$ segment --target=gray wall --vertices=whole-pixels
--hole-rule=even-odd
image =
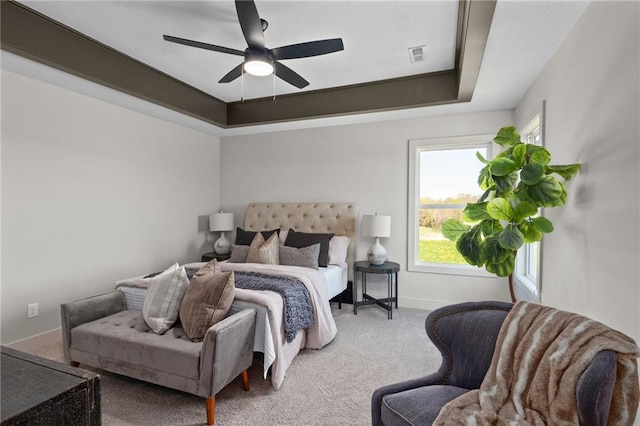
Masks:
[[[557,164],[580,162],[584,168],[569,186],[569,202],[563,209],[549,209],[546,214],[555,223],[555,231],[543,241],[543,260],[542,303],[582,313],[622,331],[640,341],[640,230],[639,225],[640,155],[639,26],[640,4],[636,2],[592,2],[515,110],[516,125],[522,126],[528,122],[546,98],[546,144]]]
[[[212,249],[205,242],[205,232],[199,232],[199,216],[207,215],[219,208],[219,138],[154,118],[7,71],[2,71],[2,272],[1,277],[2,343],[8,343],[60,327],[59,307],[61,302],[112,289],[116,280],[161,269],[173,263],[198,260],[201,253]],[[27,303],[39,302],[40,316],[27,320]],[[200,220],[200,229],[207,226],[206,220]]]
[[[392,216],[391,237],[381,241],[388,251],[389,259],[400,263],[402,267],[399,277],[400,304],[406,307],[431,308],[452,302],[491,299],[508,300],[506,280],[493,278],[463,277],[452,275],[407,272],[408,140],[413,139],[479,134],[494,134],[501,126],[511,124],[513,120],[512,111],[494,111],[490,112],[444,116],[317,129],[270,133],[248,136],[225,137],[221,138],[221,204],[224,209],[236,213],[236,224],[242,224],[245,206],[252,201],[353,201],[359,204],[360,215],[378,213]],[[366,251],[373,241],[369,237],[358,240],[358,259],[366,259]]]

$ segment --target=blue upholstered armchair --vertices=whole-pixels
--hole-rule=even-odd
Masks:
[[[425,324],[427,334],[442,355],[442,364],[438,371],[428,376],[390,385],[377,389],[372,396],[372,424],[389,426],[410,425],[431,425],[444,405],[451,400],[470,390],[479,388],[491,363],[498,334],[502,324],[513,304],[500,302],[470,302],[440,308],[429,314]],[[580,425],[606,425],[615,381],[616,367],[616,353],[606,350],[598,353],[579,379],[576,391]]]

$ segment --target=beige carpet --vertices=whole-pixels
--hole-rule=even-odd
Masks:
[[[236,379],[217,395],[216,425],[370,425],[370,396],[377,387],[434,372],[440,365],[441,357],[426,335],[423,324],[428,312],[403,308],[393,311],[393,320],[387,320],[386,312],[375,306],[359,308],[357,316],[353,314],[352,305],[344,305],[341,311],[336,305],[331,307],[338,327],[338,334],[335,340],[320,351],[306,350],[298,355],[289,369],[280,390],[274,391],[269,380],[264,380],[261,375],[261,366],[256,362],[250,370],[251,391],[242,392],[240,380]],[[81,366],[101,373],[102,405],[103,425],[206,425],[205,399],[103,371]],[[43,348],[35,354],[52,359],[62,361],[61,343]]]

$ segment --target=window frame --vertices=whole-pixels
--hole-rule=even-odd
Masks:
[[[498,278],[494,275],[489,273],[485,269],[466,264],[452,264],[426,263],[418,261],[419,251],[419,227],[418,223],[420,206],[420,195],[419,191],[420,173],[419,163],[420,159],[420,154],[424,151],[451,150],[458,149],[487,148],[487,159],[492,159],[496,151],[496,145],[493,141],[494,134],[473,135],[441,138],[409,139],[408,214],[408,255],[407,270],[416,272],[470,276],[489,278]],[[457,208],[457,204],[445,206]]]
[[[513,273],[514,289],[517,299],[533,302],[540,302],[542,294],[542,270],[541,266],[542,262],[543,242],[539,240],[538,249],[536,271],[536,276],[532,276],[530,267],[532,252],[532,243],[526,243],[518,252],[516,256],[515,268]],[[545,102],[543,102],[542,109],[520,132],[522,139],[524,143],[532,143],[544,147],[544,118]],[[535,138],[536,130],[539,137],[539,144],[531,140]],[[541,209],[540,216],[544,216],[544,209]]]

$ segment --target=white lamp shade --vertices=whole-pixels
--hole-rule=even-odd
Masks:
[[[210,231],[232,231],[234,228],[234,217],[233,213],[225,213],[222,212],[209,215],[209,225]]]
[[[363,215],[363,221],[362,228],[363,235],[367,236],[376,237],[390,237],[390,233],[391,217],[389,216],[379,215]]]

